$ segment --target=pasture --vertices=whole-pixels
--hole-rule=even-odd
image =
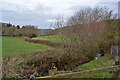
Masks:
[[[32,52],[45,50],[52,49],[51,47],[41,44],[36,44],[27,42],[22,39],[23,38],[17,37],[2,37],[2,54],[3,58],[5,56],[20,55],[18,54],[31,53]]]
[[[83,70],[86,70],[100,68],[104,68],[105,67],[114,65],[114,61],[113,60],[109,60],[111,56],[110,54],[106,54],[106,55],[100,58],[101,59],[96,59],[88,63],[84,64],[80,67],[82,71]]]
[[[88,63],[82,65],[79,69],[84,70],[97,69],[106,67],[111,66],[115,65],[114,64],[114,61],[112,60],[110,60],[111,55],[107,54],[105,56],[100,58],[101,59],[94,60]],[[96,78],[111,78],[112,76],[112,74],[108,72],[103,72],[99,73],[90,75],[86,73],[83,77],[84,78],[91,78],[89,77]]]
[[[106,69],[109,67],[114,65],[114,61],[112,60],[110,60],[111,55],[110,54],[106,54],[106,55],[96,60],[93,60],[89,62],[82,65],[78,65],[80,66],[76,67],[76,70],[75,68],[76,72],[72,72],[68,73],[70,72],[66,73],[62,73],[62,76],[61,74],[56,76],[56,78],[70,78],[68,77],[73,78],[111,78],[113,74],[108,71],[107,71],[104,69],[106,71],[98,70],[99,69],[107,68]]]
[[[59,35],[51,35],[47,36],[39,36],[35,38],[31,38],[34,39],[46,40],[56,42],[65,42],[67,38],[65,36]]]

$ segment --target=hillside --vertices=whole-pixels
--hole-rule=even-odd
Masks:
[[[96,59],[88,63],[84,64],[81,66],[80,65],[80,70],[87,70],[92,69],[101,68],[109,66],[111,66],[115,63],[114,62],[113,60],[110,60],[111,56],[110,54],[106,54],[105,56],[100,58],[101,59]]]
[[[39,29],[40,31],[40,35],[49,35],[52,30],[53,29]]]
[[[67,38],[61,35],[50,35],[48,36],[39,36],[35,38],[31,38],[34,39],[38,40],[36,39],[40,40],[44,40],[56,42],[62,42],[60,43],[65,42],[66,39]]]
[[[0,47],[2,52],[2,54],[0,57],[2,57],[2,74],[3,78],[25,78],[27,79],[33,77],[38,78],[63,78],[67,79],[72,78],[110,78],[120,78],[119,69],[120,65],[119,49],[120,40],[118,39],[120,35],[120,31],[118,29],[119,24],[120,20],[117,15],[116,11],[111,8],[113,7],[118,5],[111,5],[112,7],[110,7],[107,3],[104,7],[100,5],[101,1],[100,0],[89,6],[88,7],[89,1],[83,1],[81,8],[80,1],[71,0],[54,1],[56,0],[44,1],[36,2],[32,0],[28,0],[30,1],[28,5],[26,5],[26,1],[24,2],[15,2],[10,0],[10,2],[3,2],[3,8],[6,7],[5,10],[2,11],[7,14],[3,15],[4,19],[0,24],[0,38],[2,38],[0,42],[2,42]],[[14,10],[14,12],[11,12],[11,6]],[[4,3],[8,3],[7,7]]]
[[[22,54],[36,52],[37,51],[41,51],[45,50],[52,49],[51,47],[45,45],[39,44],[30,43],[25,41],[23,41],[25,40],[19,37],[2,37],[2,55],[5,56],[10,56]]]
[[[112,66],[114,65],[114,61],[109,59],[112,57],[111,56],[110,54],[106,54],[105,56],[99,59],[95,60],[92,61],[84,64],[80,66],[76,67],[75,71],[71,72],[66,72],[68,73],[64,72],[61,74],[59,74],[55,76],[51,76],[41,77],[42,78],[111,78],[112,76],[112,72],[111,74],[108,70],[108,72],[104,71],[106,72],[103,71],[105,67],[107,70],[107,67]],[[98,71],[97,70],[97,69],[102,69]]]

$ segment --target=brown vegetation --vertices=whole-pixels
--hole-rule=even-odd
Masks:
[[[94,7],[96,8],[86,8],[82,9],[74,14],[69,20],[68,18],[67,24],[62,23],[64,24],[61,26],[59,25],[63,24],[59,21],[62,21],[63,23],[63,19],[62,17],[57,20],[58,22],[55,23],[55,26],[58,28],[54,30],[53,33],[58,34],[64,35],[70,39],[71,40],[67,41],[69,40],[65,41],[71,45],[71,47],[69,47],[69,50],[74,52],[73,53],[77,52],[78,53],[82,53],[80,54],[85,55],[94,56],[97,52],[99,47],[101,47],[107,52],[109,52],[111,44],[114,42],[118,42],[118,34],[119,36],[118,29],[118,21],[119,21],[115,15],[114,15],[110,9],[106,8]],[[67,27],[62,27],[65,25]]]
[[[46,40],[34,39],[29,38],[25,37],[24,40],[30,42],[39,44],[43,44],[57,48],[67,48],[68,46],[68,44],[57,42],[50,41]]]
[[[12,76],[12,74],[18,74],[22,77],[31,77],[29,76],[35,72],[36,72],[40,75],[38,76],[42,76],[45,70],[49,70],[50,67],[53,62],[54,62],[56,66],[58,69],[59,70],[72,70],[77,66],[86,62],[90,61],[90,59],[89,58],[84,56],[80,56],[79,54],[73,54],[75,55],[65,53],[65,51],[60,49],[56,50],[51,50],[39,52],[35,52],[30,54],[26,54],[18,56],[13,57],[9,57],[3,58],[3,77],[7,77],[7,78]]]

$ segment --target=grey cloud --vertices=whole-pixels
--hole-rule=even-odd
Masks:
[[[119,11],[118,10],[118,2],[99,2],[97,5],[99,6],[106,7],[114,11],[115,12]]]
[[[98,3],[93,7],[97,6],[102,7],[106,7],[111,9],[115,12],[119,11],[118,10],[118,3],[116,2],[100,2]],[[78,10],[82,9],[86,7],[90,7],[89,6],[85,6],[75,5],[77,6],[73,6],[68,9],[75,11],[74,12],[80,11]]]
[[[10,3],[2,3],[2,7],[0,7],[0,14],[2,11],[3,16],[2,14],[2,18],[0,18],[0,19],[4,19],[0,21],[2,21],[9,22],[17,25],[18,24],[22,26],[25,25],[29,24],[39,26],[39,28],[46,28],[46,25],[48,25],[51,23],[47,22],[49,19],[53,19],[58,15],[56,14],[52,14],[54,13],[58,13],[53,10],[55,8],[51,7],[48,7],[40,3],[36,4],[36,8],[35,5],[33,9],[32,7],[32,3],[24,4],[20,4],[16,3],[18,4]],[[68,17],[69,16],[73,14],[74,12],[78,11],[86,6],[87,5],[83,6],[82,6],[78,4],[71,3],[69,4],[74,4],[68,9],[66,9],[63,15]],[[113,9],[115,9],[117,7],[116,3],[101,3],[103,2],[96,4],[101,6],[103,4]],[[0,4],[1,6],[1,2]]]
[[[45,28],[47,24],[48,25],[51,24],[47,22],[47,20],[52,18],[55,16],[51,14],[45,14],[46,11],[48,11],[49,13],[50,9],[50,8],[39,5],[38,5],[36,9],[34,10],[23,10],[22,12],[18,10],[19,11],[8,10],[4,10],[4,7],[2,11],[1,9],[1,11],[3,15],[2,16],[2,20],[8,22],[12,23],[17,25],[18,24],[22,26],[28,24],[39,26],[39,28]]]
[[[75,5],[75,6],[70,7],[69,10],[73,10],[75,12],[80,11],[78,10],[82,9],[86,7],[90,7],[88,6]]]
[[[77,6],[73,6],[68,9],[74,10],[78,10],[82,8],[84,8],[84,6],[76,5]]]
[[[51,9],[51,8],[43,5],[39,3],[36,8],[36,10],[37,10],[50,11]]]

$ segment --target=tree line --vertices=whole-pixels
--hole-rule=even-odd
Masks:
[[[26,25],[21,27],[18,25],[16,26],[9,23],[2,23],[2,36],[10,36],[13,37],[18,36],[22,37],[20,36],[26,37],[30,37],[30,38],[38,36],[40,33],[39,28],[38,30],[36,26],[28,25]]]

